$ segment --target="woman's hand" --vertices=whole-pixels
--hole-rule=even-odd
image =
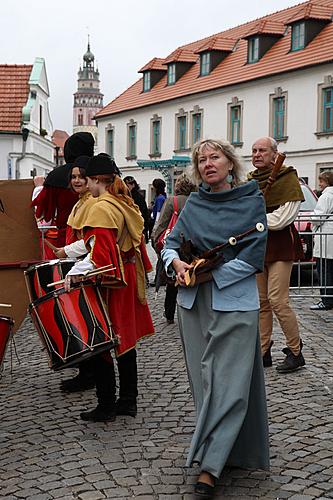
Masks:
[[[193,267],[194,266],[190,265],[183,261],[179,259],[173,259],[172,264],[173,267],[176,273],[177,280],[179,284],[180,285],[185,286],[186,282],[185,281],[185,272]]]
[[[53,250],[55,255],[56,255],[57,258],[66,258],[67,256],[64,250],[64,248],[58,248]]]
[[[76,283],[82,280],[83,276],[84,275],[69,275],[67,274],[64,281],[64,288],[66,292],[69,292],[71,288],[71,283]]]

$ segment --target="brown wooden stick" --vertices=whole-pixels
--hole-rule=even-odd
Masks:
[[[217,253],[218,253],[225,248],[225,247],[229,245],[233,246],[234,245],[240,240],[247,236],[253,232],[257,231],[261,232],[265,229],[264,228],[263,224],[259,223],[258,222],[255,226],[235,236],[231,236],[227,241],[203,253],[199,256],[199,259],[207,259],[212,257]]]
[[[107,265],[109,266],[105,266],[98,268],[97,268],[83,276],[82,275],[81,281],[83,281],[99,274],[101,274],[115,269],[117,268],[112,265]],[[51,287],[57,285],[62,284],[66,281],[65,280],[66,279],[61,280],[51,283],[48,284],[47,287]]]
[[[271,174],[268,179],[267,182],[264,192],[264,197],[266,200],[273,184],[274,183],[286,157],[287,156],[283,153],[278,152],[277,154]]]

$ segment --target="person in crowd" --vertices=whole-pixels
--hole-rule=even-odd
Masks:
[[[293,167],[282,166],[267,196],[265,194],[268,228],[268,236],[264,272],[257,277],[260,300],[260,329],[263,363],[265,367],[273,366],[271,353],[273,325],[273,311],[278,320],[286,340],[287,347],[282,350],[286,356],[283,362],[277,365],[276,369],[282,373],[292,372],[305,365],[305,361],[302,352],[302,346],[297,319],[289,301],[289,287],[292,268],[294,261],[302,258],[303,252],[299,235],[293,223],[298,214],[301,203],[304,199],[296,171]],[[270,178],[277,153],[277,143],[272,137],[262,137],[255,141],[252,147],[252,162],[255,169],[247,176],[258,181],[260,189],[264,191]]]
[[[310,309],[315,310],[328,310],[333,309],[333,172],[328,171],[324,171],[318,177],[320,189],[322,193],[315,207],[314,212],[315,217],[313,219],[312,226],[315,233],[313,255],[316,259],[316,263],[320,286],[321,299],[318,303],[311,306]]]
[[[76,263],[66,276],[64,287],[69,292],[72,283],[78,281],[90,270],[112,264],[116,269],[102,275],[101,285],[105,293],[105,299],[115,334],[120,338],[120,345],[115,349],[118,360],[119,380],[120,384],[118,398],[116,400],[116,385],[114,368],[111,354],[96,355],[93,359],[98,404],[95,409],[81,413],[81,419],[88,421],[114,421],[117,415],[126,415],[137,416],[137,375],[136,344],[139,339],[153,334],[154,330],[145,294],[145,273],[151,266],[146,252],[142,233],[144,222],[139,210],[130,195],[127,186],[118,175],[119,171],[115,163],[108,155],[102,153],[89,160],[86,172],[88,179],[88,188],[97,201],[90,209],[83,227],[84,240],[88,255],[81,261]]]
[[[88,189],[87,178],[85,173],[90,157],[83,155],[75,159],[72,167],[69,172],[69,179],[70,187],[79,197],[70,214],[67,222],[66,241],[66,245],[55,250],[54,253],[57,258],[83,258],[87,253],[83,238],[83,227],[89,211],[92,206],[96,201],[92,196]],[[78,364],[79,373],[73,378],[62,380],[60,386],[61,390],[65,392],[78,392],[93,388],[95,384],[93,372],[93,364],[88,360]]]
[[[153,246],[157,252],[156,244],[160,236],[167,228],[174,212],[174,199],[176,196],[177,200],[178,214],[180,214],[190,193],[196,191],[197,189],[196,185],[192,182],[187,174],[183,172],[177,179],[175,183],[175,189],[174,187],[175,196],[168,197],[163,205],[160,217],[154,228],[152,235],[152,242]],[[178,289],[174,281],[168,281],[167,279],[164,307],[164,315],[168,324],[173,324],[176,307],[176,301]]]
[[[37,226],[40,232],[40,255],[42,260],[51,260],[55,258],[55,254],[48,244],[49,242],[52,246],[56,242],[58,235],[57,228],[52,226],[52,221],[48,221],[40,217],[37,220],[36,213],[36,208],[35,211],[35,215]],[[35,176],[33,180],[35,186],[33,191],[32,198],[32,203],[43,190],[45,180],[45,176]]]
[[[161,179],[157,178],[153,180],[152,184],[155,193],[155,197],[151,213],[152,227],[152,233],[155,225],[159,220],[162,208],[166,199],[166,194],[165,190],[166,186],[165,182]],[[159,279],[161,276],[160,270],[163,266],[162,262],[159,255],[157,255],[157,260],[155,268],[155,274],[154,281],[150,283],[150,286],[155,287],[157,292],[160,285],[166,285],[166,279],[162,279],[159,283]]]
[[[69,137],[66,141],[64,147],[64,155],[66,164],[56,168],[49,173],[46,178],[41,191],[32,202],[32,205],[36,207],[36,216],[37,220],[44,219],[57,227],[57,238],[54,242],[55,247],[64,247],[66,240],[66,233],[68,217],[74,205],[78,199],[78,194],[68,188],[68,182],[69,172],[75,159],[82,155],[92,156],[94,151],[94,139],[91,133],[85,132],[78,132]]]
[[[264,201],[256,182],[241,183],[242,167],[233,147],[226,141],[206,139],[195,145],[192,153],[193,171],[195,178],[200,185],[197,193],[191,193],[176,224],[167,239],[162,256],[168,276],[175,275],[179,286],[177,301],[179,326],[191,388],[196,408],[196,424],[187,460],[187,467],[195,462],[199,464],[200,472],[195,488],[196,494],[206,498],[213,496],[215,483],[226,464],[237,467],[266,469],[269,465],[268,432],[265,390],[258,329],[259,311],[259,300],[255,275],[263,269],[267,233],[265,229],[266,219]],[[189,287],[187,276],[195,268],[188,260],[188,245],[194,254],[198,256],[226,242],[223,252],[204,262],[205,270]],[[236,237],[236,245],[229,243],[230,237]]]
[[[158,222],[162,208],[166,198],[166,194],[165,190],[166,186],[165,182],[161,179],[157,178],[153,180],[152,185],[154,189],[155,195],[155,197],[151,215],[153,222],[154,225]]]
[[[144,220],[144,230],[145,240],[147,244],[149,240],[149,228],[150,218],[148,209],[147,204],[144,198],[140,192],[140,187],[136,180],[131,176],[127,176],[123,179],[127,186],[134,201],[138,206],[140,210],[142,216]]]

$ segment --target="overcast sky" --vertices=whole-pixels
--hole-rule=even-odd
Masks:
[[[94,54],[100,72],[101,90],[104,95],[104,106],[112,100],[140,77],[137,71],[153,57],[165,57],[177,47],[296,4],[298,0],[202,0],[34,0],[29,3],[22,0],[1,0],[0,64],[32,64],[36,56],[45,58],[50,90],[50,111],[54,129],[72,131],[72,116],[73,94],[77,88],[77,73],[87,46],[87,35],[90,34],[91,50]]]

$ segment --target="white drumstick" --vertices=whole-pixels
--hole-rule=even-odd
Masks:
[[[11,308],[12,306],[13,305],[9,304],[0,303],[0,307]]]
[[[112,265],[109,265],[98,268],[97,268],[83,276],[82,277],[82,281],[89,278],[106,272],[111,271],[116,269],[117,268]],[[63,280],[61,280],[51,283],[48,284],[47,287],[50,287],[61,284],[64,284],[65,280],[64,278]]]

